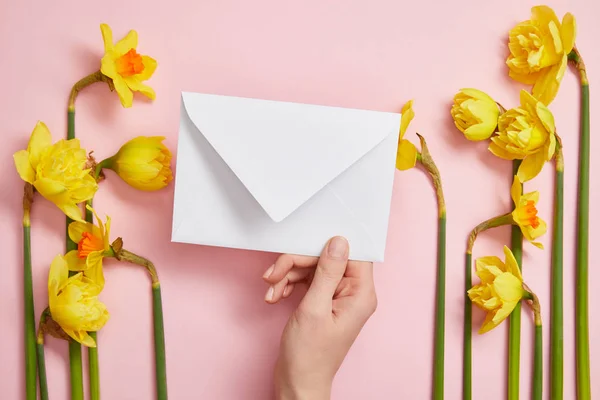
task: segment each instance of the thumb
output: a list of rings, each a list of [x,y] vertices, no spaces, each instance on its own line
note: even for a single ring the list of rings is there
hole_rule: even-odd
[[[331,239],[325,247],[318,262],[312,282],[301,304],[302,307],[306,307],[312,311],[327,312],[331,312],[333,297],[338,286],[344,275],[348,261],[349,247],[347,240],[338,236]]]

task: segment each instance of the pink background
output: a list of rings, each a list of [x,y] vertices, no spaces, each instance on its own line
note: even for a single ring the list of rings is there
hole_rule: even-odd
[[[1,250],[4,259],[0,282],[0,398],[20,399],[23,392],[21,182],[14,170],[11,154],[25,146],[37,119],[47,122],[56,140],[66,133],[65,103],[72,83],[97,69],[103,49],[98,23],[109,22],[117,39],[134,27],[140,34],[139,51],[159,60],[159,68],[150,82],[158,94],[154,104],[137,97],[133,108],[125,110],[103,84],[85,90],[77,102],[77,136],[99,159],[112,155],[124,141],[138,135],[166,135],[169,148],[176,149],[180,90],[254,97],[397,112],[408,99],[415,98],[416,118],[406,137],[416,141],[415,130],[425,135],[443,174],[448,210],[446,361],[446,398],[460,399],[461,383],[463,280],[463,256],[467,233],[480,221],[509,210],[510,163],[489,155],[484,144],[470,144],[454,128],[448,113],[452,97],[459,87],[481,87],[506,106],[517,105],[520,86],[508,79],[505,65],[507,32],[519,20],[528,19],[531,1],[482,2],[477,0],[363,1],[166,1],[144,2],[106,0],[98,3],[59,0],[44,2],[0,2],[1,95],[2,124],[0,218],[3,228]],[[135,191],[110,173],[96,199],[97,211],[112,216],[114,236],[123,236],[127,248],[152,258],[160,269],[165,311],[169,391],[172,399],[272,399],[272,371],[281,330],[301,295],[300,290],[282,305],[268,306],[262,300],[267,288],[260,277],[277,255],[170,243],[173,187],[154,194]],[[435,199],[429,180],[420,170],[396,173],[385,264],[375,266],[379,307],[353,347],[334,384],[333,399],[426,399],[430,392],[435,272]],[[113,262],[106,262],[107,285],[101,296],[111,312],[111,320],[99,334],[102,393],[106,400],[153,398],[153,369],[149,281],[142,270]],[[574,73],[568,71],[552,108],[565,146],[565,399],[574,399],[574,243],[579,89]],[[40,199],[35,204],[32,221],[33,263],[37,314],[45,307],[48,263],[64,248],[63,216],[56,207]],[[484,336],[474,335],[474,397],[493,400],[505,397],[506,324]],[[576,15],[579,27],[578,44],[586,60],[594,96],[600,69],[598,4],[595,0],[550,1],[560,16],[569,10]],[[591,163],[590,338],[600,338],[600,283],[596,247],[600,243],[598,203],[600,199],[599,161]],[[549,316],[550,234],[542,238],[546,252],[525,244],[524,276],[542,300],[545,324]],[[51,398],[68,398],[67,343],[50,338],[46,351]],[[525,190],[541,190],[540,215],[551,223],[553,173],[550,165]],[[484,234],[477,243],[474,256],[502,255],[502,245],[509,242],[509,229],[503,228]],[[530,317],[524,313],[521,394],[529,397],[532,333]],[[600,394],[600,343],[591,341],[593,393]],[[592,154],[600,153],[600,141],[592,139]],[[475,325],[479,325],[484,315],[474,311]],[[598,103],[593,102],[591,115],[599,115]]]

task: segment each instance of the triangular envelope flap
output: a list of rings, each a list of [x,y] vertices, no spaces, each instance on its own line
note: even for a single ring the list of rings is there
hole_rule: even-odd
[[[372,149],[390,134],[397,134],[400,121],[400,114],[244,98],[183,92],[182,96],[186,111],[191,120],[272,219],[277,222],[285,218],[340,174]]]

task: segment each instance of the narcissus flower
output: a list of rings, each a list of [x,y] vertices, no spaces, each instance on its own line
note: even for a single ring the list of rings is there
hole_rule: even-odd
[[[101,162],[102,167],[114,170],[123,180],[131,186],[140,190],[149,191],[159,190],[167,186],[172,181],[173,176],[170,164],[172,156],[170,150],[161,142],[166,138],[162,137],[147,137],[141,136],[133,139],[124,144],[118,152],[112,157]]]
[[[51,134],[44,122],[38,122],[32,133],[27,149],[16,152],[13,157],[17,171],[23,180],[32,184],[41,195],[55,204],[68,216],[73,220],[82,221],[82,214],[78,204],[92,198],[98,188],[96,180],[91,176],[89,169],[84,169],[87,161],[87,153],[85,149],[80,148],[80,143],[78,139],[61,140],[53,145]]]
[[[95,341],[89,336],[88,332],[101,330],[110,317],[105,305],[98,300],[98,296],[102,288],[87,278],[81,273],[68,277],[67,261],[59,254],[53,261],[50,268],[48,282],[49,306],[52,319],[61,326],[65,333],[78,342],[89,347],[96,347]]]
[[[538,212],[536,205],[539,199],[539,192],[537,191],[524,194],[521,193],[521,183],[516,175],[511,188],[511,197],[516,206],[512,214],[513,222],[519,226],[525,238],[537,247],[543,249],[543,244],[533,241],[547,232],[547,223],[537,216]]]
[[[525,84],[533,85],[532,94],[545,104],[549,104],[556,96],[567,65],[567,57],[574,46],[576,34],[576,25],[574,16],[569,13],[565,14],[561,24],[553,10],[546,6],[537,6],[532,8],[531,19],[517,24],[509,33],[509,46],[510,54],[506,62],[509,68],[509,75],[514,79]]]
[[[492,153],[501,158],[509,160],[519,159],[523,160],[517,174],[521,182],[525,182],[535,177],[542,169],[546,161],[551,160],[554,155],[556,147],[555,124],[553,115],[547,107],[526,91],[522,90],[520,96],[521,107],[510,109],[499,117],[498,134],[493,136],[489,149]]]
[[[403,106],[401,113],[401,121],[398,146],[397,152],[396,167],[400,170],[406,170],[412,168],[416,165],[417,157],[417,149],[409,140],[404,139],[404,135],[415,114],[412,108],[413,100],[411,100]]]
[[[136,31],[132,30],[122,39],[113,45],[112,30],[107,24],[101,24],[101,30],[104,42],[105,53],[101,61],[101,73],[112,79],[112,82],[121,102],[124,107],[131,107],[133,100],[133,91],[137,91],[152,99],[156,98],[154,90],[142,82],[151,78],[157,66],[157,61],[147,55],[141,55],[137,53],[138,36]]]
[[[97,226],[88,222],[81,222],[77,221],[70,224],[68,228],[68,233],[71,240],[77,244],[78,248],[67,253],[65,256],[68,266],[71,271],[82,271],[84,276],[103,289],[105,283],[102,263],[104,257],[115,255],[110,245],[110,226],[111,222],[110,217],[107,216],[105,225],[100,219],[92,208],[88,206],[88,209],[93,212],[98,224]]]
[[[505,262],[502,262],[498,257],[494,256],[483,257],[476,260],[476,274],[481,279],[480,283],[469,290],[468,294],[473,303],[488,313],[479,331],[480,334],[486,333],[497,326],[510,315],[518,303],[523,297],[525,293],[523,286],[523,280],[517,263],[511,251],[508,247],[504,246]]]
[[[451,109],[451,114],[456,126],[465,136],[468,140],[477,141],[488,139],[494,132],[498,124],[498,120],[500,113],[499,107],[491,97],[482,91],[475,89],[468,88],[462,89],[454,96],[454,103]]]

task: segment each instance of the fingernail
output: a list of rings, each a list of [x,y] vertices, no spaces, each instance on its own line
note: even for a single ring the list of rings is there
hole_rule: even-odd
[[[268,290],[265,297],[265,301],[270,302],[273,300],[274,294],[274,287],[271,285]]]
[[[341,258],[346,257],[348,249],[348,243],[346,239],[342,237],[338,236],[331,239],[331,240],[328,246],[328,254],[330,257]]]
[[[263,276],[264,279],[268,279],[273,272],[274,268],[274,265],[273,265],[267,269]]]

